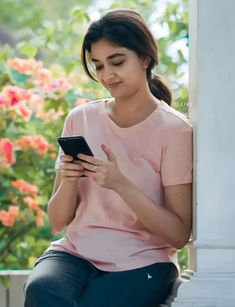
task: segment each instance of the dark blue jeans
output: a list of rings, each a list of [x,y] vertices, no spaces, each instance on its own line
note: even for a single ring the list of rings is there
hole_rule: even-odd
[[[170,293],[172,287],[172,283],[177,279],[178,275],[177,269],[173,263],[157,263],[137,269],[115,272],[110,272],[99,270],[88,261],[65,252],[59,251],[47,251],[38,259],[25,285],[25,307],[156,307],[163,303]]]

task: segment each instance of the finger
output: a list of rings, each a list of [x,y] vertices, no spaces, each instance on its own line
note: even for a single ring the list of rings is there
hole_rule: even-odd
[[[80,165],[80,163],[81,165],[80,160],[74,160],[73,163],[76,164]]]
[[[61,155],[60,158],[62,162],[71,162],[73,159],[73,157],[69,155]]]
[[[82,167],[87,170],[89,171],[96,172],[97,171],[97,167],[99,166],[93,164],[81,161],[82,162],[80,162]]]
[[[97,175],[97,173],[86,170],[85,169],[83,174],[87,177],[89,177],[95,179]]]
[[[101,147],[105,153],[109,161],[116,161],[116,158],[114,154],[110,148],[103,144],[102,143]]]
[[[61,169],[66,170],[71,170],[78,171],[82,170],[80,171],[84,170],[84,168],[80,163],[79,165],[74,163],[68,163],[66,162],[62,164]]]
[[[105,162],[101,160],[94,157],[82,154],[78,154],[78,158],[91,164],[97,165],[101,165]]]
[[[80,177],[84,175],[84,171],[79,171],[65,170],[61,170],[61,173],[63,177]]]

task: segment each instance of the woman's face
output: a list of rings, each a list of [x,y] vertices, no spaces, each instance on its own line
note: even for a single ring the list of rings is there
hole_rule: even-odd
[[[121,47],[102,39],[97,42],[92,44],[91,48],[91,52],[90,56],[93,64],[95,65],[95,69],[97,78],[105,88],[107,88],[112,96],[115,98],[120,98],[129,97],[138,93],[146,86],[147,80],[146,75],[147,61],[142,59],[134,52],[124,47]]]

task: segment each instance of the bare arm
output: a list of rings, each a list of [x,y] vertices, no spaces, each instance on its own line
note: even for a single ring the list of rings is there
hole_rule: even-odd
[[[190,236],[191,228],[192,200],[192,183],[168,186],[164,188],[165,196],[165,206],[163,207],[155,203],[150,199],[131,182],[124,179],[125,182],[118,187],[117,192],[136,214],[141,222],[153,233],[179,250],[186,245]]]
[[[68,163],[71,161],[71,157],[65,155],[61,157],[62,163],[62,170],[57,171],[54,184],[53,192],[48,204],[48,209],[47,209],[50,222],[52,226],[55,230],[60,231],[69,224],[73,220],[75,216],[76,210],[80,202],[80,200],[77,189],[78,182],[79,178],[83,175],[83,167],[75,163]]]

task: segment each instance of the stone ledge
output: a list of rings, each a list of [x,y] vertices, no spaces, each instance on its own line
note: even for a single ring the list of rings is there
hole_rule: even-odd
[[[9,288],[5,288],[2,283],[1,281],[0,284],[0,306],[3,307],[23,307],[24,303],[24,299],[23,286],[30,272],[30,270],[3,270],[5,271],[0,271],[0,278],[3,277],[9,277],[9,283],[10,287]]]

